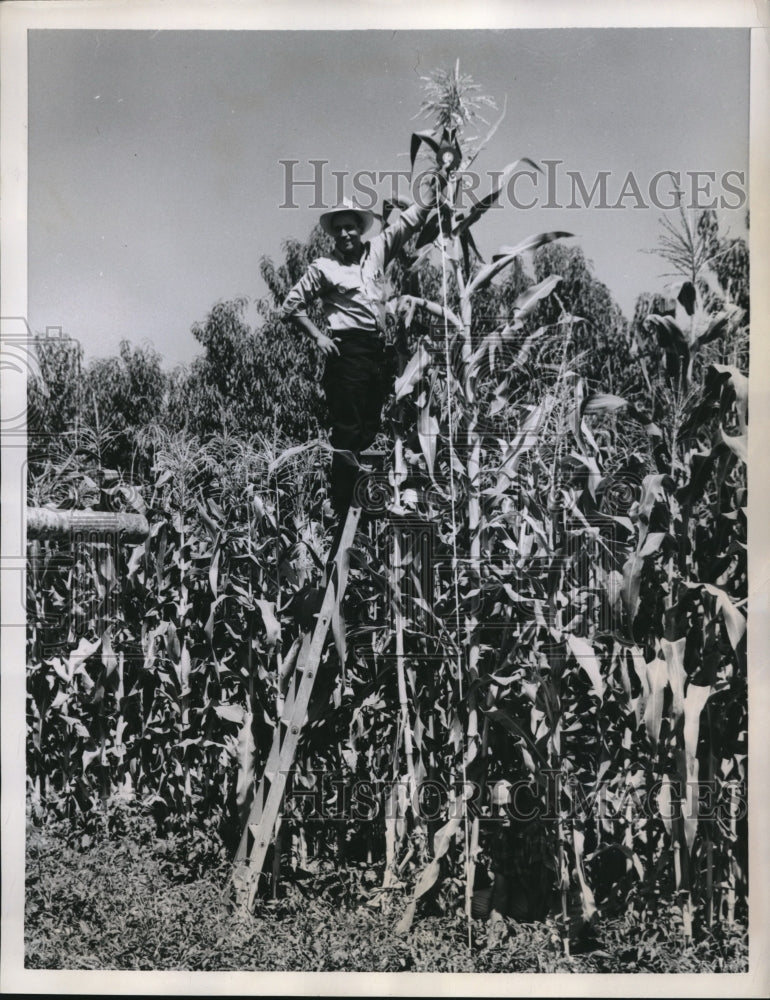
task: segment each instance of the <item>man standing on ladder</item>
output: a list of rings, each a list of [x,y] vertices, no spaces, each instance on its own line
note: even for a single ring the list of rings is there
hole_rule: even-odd
[[[381,410],[387,394],[383,337],[385,331],[386,269],[409,237],[423,224],[436,198],[437,185],[446,183],[441,174],[423,173],[417,201],[401,214],[398,220],[368,242],[361,241],[373,222],[374,214],[347,201],[320,216],[320,225],[335,241],[333,256],[317,258],[286,296],[281,316],[291,320],[314,339],[326,359],[323,385],[331,422],[331,444],[334,450],[330,481],[330,502],[342,525],[352,499],[360,467],[359,454],[372,445],[380,428]],[[322,332],[311,320],[306,309],[314,299],[321,299],[329,333]]]

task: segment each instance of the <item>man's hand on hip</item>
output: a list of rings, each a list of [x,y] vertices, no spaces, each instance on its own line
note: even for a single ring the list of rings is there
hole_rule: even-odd
[[[320,332],[316,338],[317,344],[324,356],[338,355],[340,354],[339,347],[335,340],[321,333]]]

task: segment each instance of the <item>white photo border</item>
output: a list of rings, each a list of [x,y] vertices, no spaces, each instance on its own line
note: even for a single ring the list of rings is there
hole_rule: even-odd
[[[740,27],[751,28],[750,252],[752,273],[750,369],[751,427],[749,438],[749,722],[750,972],[721,976],[680,974],[578,975],[465,975],[249,972],[227,973],[189,972],[26,971],[23,956],[25,746],[24,498],[25,452],[23,435],[2,442],[2,533],[0,559],[2,598],[0,717],[2,736],[2,790],[0,804],[2,848],[2,912],[0,954],[0,991],[22,993],[188,995],[325,995],[642,996],[663,995],[766,996],[770,991],[768,952],[770,896],[765,889],[770,851],[770,800],[765,787],[770,768],[770,691],[766,663],[769,644],[770,520],[765,511],[770,490],[770,463],[763,452],[770,428],[770,199],[770,134],[767,111],[770,103],[770,4],[740,0],[654,3],[643,0],[634,3],[501,0],[439,2],[396,0],[367,3],[251,0],[247,2],[65,0],[11,1],[0,5],[0,334],[2,350],[1,429],[11,428],[26,406],[26,378],[7,346],[18,341],[27,313],[26,133],[27,117],[27,31],[41,29],[271,30],[293,28],[309,30],[473,28]]]

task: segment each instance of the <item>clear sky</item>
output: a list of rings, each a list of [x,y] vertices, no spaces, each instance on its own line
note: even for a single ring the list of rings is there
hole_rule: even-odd
[[[638,293],[663,287],[664,261],[639,251],[656,243],[662,211],[649,203],[649,181],[662,170],[715,172],[711,193],[738,201],[720,182],[725,172],[748,170],[749,32],[742,29],[563,29],[559,30],[302,32],[32,31],[29,37],[29,320],[35,332],[55,325],[82,342],[87,358],[115,353],[121,339],[151,343],[171,365],[200,353],[190,329],[221,298],[265,295],[257,264],[264,253],[278,259],[283,238],[306,237],[319,212],[309,209],[311,191],[299,189],[296,211],[280,207],[285,200],[283,159],[298,159],[297,176],[311,177],[310,159],[329,160],[329,171],[406,170],[410,132],[429,123],[413,119],[423,95],[420,76],[459,63],[500,105],[507,94],[507,116],[477,166],[480,172],[499,170],[517,157],[558,161],[557,208],[546,208],[544,187],[537,208],[492,210],[475,230],[482,254],[546,228],[571,230],[628,316]],[[608,203],[615,203],[632,170],[648,207],[637,208],[631,194],[620,209],[571,209],[566,170],[580,171],[589,190],[599,171],[608,171]],[[720,217],[731,235],[745,235],[746,208],[722,210]],[[524,182],[516,191],[524,202],[533,192]],[[334,200],[331,178],[324,199]]]

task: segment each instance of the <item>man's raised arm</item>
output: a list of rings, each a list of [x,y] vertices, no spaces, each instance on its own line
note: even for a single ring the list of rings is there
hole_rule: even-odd
[[[384,229],[380,236],[383,241],[384,251],[384,261],[386,265],[398,252],[404,244],[424,223],[429,213],[436,204],[438,193],[446,184],[446,177],[437,171],[429,171],[422,176],[417,198],[409,208],[402,212],[398,220]]]

